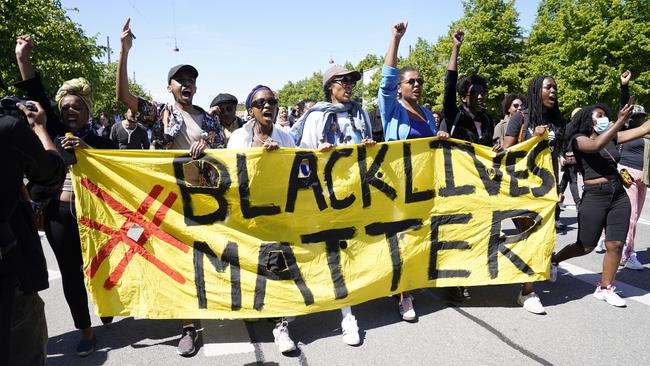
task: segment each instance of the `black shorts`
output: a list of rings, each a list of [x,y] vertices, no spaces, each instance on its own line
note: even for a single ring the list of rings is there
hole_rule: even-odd
[[[606,183],[588,184],[584,185],[582,198],[578,216],[579,227],[577,243],[585,248],[592,248],[596,246],[601,234],[602,230],[605,229],[607,241],[618,241],[625,242],[628,230],[631,210],[630,202],[622,183],[618,180],[611,180]]]

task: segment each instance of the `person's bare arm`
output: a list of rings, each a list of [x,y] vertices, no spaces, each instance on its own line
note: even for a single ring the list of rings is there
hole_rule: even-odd
[[[634,135],[621,135],[620,130],[628,119],[631,114],[634,105],[625,105],[618,114],[618,118],[612,126],[611,126],[604,132],[593,139],[585,136],[580,136],[576,138],[577,147],[581,152],[590,153],[595,153],[603,149],[607,144],[611,140],[616,136],[619,144],[630,140],[628,138]],[[641,133],[638,137],[643,136]],[[644,127],[642,126],[638,128]]]
[[[130,17],[124,25],[121,35],[121,50],[118,65],[116,81],[116,96],[118,100],[125,104],[125,106],[133,111],[138,111],[138,102],[136,97],[130,93],[129,89],[127,68],[128,58],[128,53],[132,46],[133,35],[130,28]]]
[[[392,32],[391,37],[389,42],[389,46],[385,57],[384,64],[391,67],[395,68],[397,65],[397,54],[400,42],[406,31],[408,26],[408,21],[404,21],[396,24],[392,26]]]
[[[36,75],[31,60],[31,56],[34,45],[32,37],[28,35],[24,35],[17,37],[15,51],[17,64],[18,64],[22,80],[27,80],[32,78]]]

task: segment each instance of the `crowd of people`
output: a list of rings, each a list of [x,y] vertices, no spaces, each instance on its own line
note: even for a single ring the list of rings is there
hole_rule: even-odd
[[[75,198],[69,168],[75,161],[73,149],[186,149],[193,158],[199,158],[205,149],[262,147],[268,151],[296,147],[326,152],[340,146],[422,138],[459,139],[500,151],[536,136],[548,136],[556,178],[561,176],[555,220],[557,230],[565,229],[559,217],[564,191],[569,185],[578,213],[578,240],[551,256],[551,281],[555,281],[559,262],[596,251],[605,251],[601,281],[595,286],[594,297],[618,307],[626,303],[614,290],[614,279],[619,266],[636,270],[644,269],[634,253],[635,231],[647,190],[644,176],[644,136],[650,134],[650,123],[642,106],[635,105],[629,93],[630,71],[621,74],[620,112],[614,114],[602,103],[576,108],[568,122],[559,111],[558,86],[552,76],[542,75],[532,78],[525,93],[513,91],[502,100],[503,117],[497,124],[484,107],[490,81],[477,73],[459,77],[457,62],[464,39],[463,31],[455,31],[445,79],[442,111],[433,111],[421,98],[425,80],[416,67],[397,68],[399,43],[409,27],[407,21],[393,25],[378,90],[378,110],[369,114],[354,97],[353,88],[361,78],[360,72],[337,65],[325,71],[322,84],[325,101],[303,100],[292,106],[281,107],[275,93],[265,85],[254,86],[244,101],[247,114],[237,117],[238,98],[228,93],[217,94],[207,110],[193,104],[199,71],[186,63],[169,69],[167,90],[172,94],[174,103],[160,103],[130,93],[126,67],[134,39],[128,19],[122,30],[116,85],[116,97],[128,109],[124,116],[102,114],[92,123],[92,86],[83,76],[65,82],[54,96],[47,95],[38,72],[32,67],[31,56],[34,44],[30,36],[18,36],[15,50],[21,78],[15,85],[31,102],[16,105],[13,115],[5,105],[0,120],[0,147],[8,158],[2,161],[6,171],[15,173],[7,188],[3,180],[0,219],[1,336],[14,341],[0,343],[0,364],[5,364],[9,356],[36,364],[45,363],[44,347],[31,347],[31,357],[21,345],[48,341],[38,329],[45,327],[43,307],[37,292],[47,287],[47,279],[24,271],[26,263],[37,262],[30,268],[43,269],[42,249],[33,251],[36,222],[42,217],[44,230],[60,268],[65,298],[80,337],[76,352],[80,357],[94,352],[97,340],[92,329],[82,266],[81,246],[75,212]],[[350,307],[341,308],[342,340],[349,345],[360,344],[358,322]],[[288,328],[292,313],[275,321],[273,335],[279,350],[284,353],[296,350]],[[183,323],[177,350],[181,356],[194,355],[197,332],[192,320],[186,319]],[[532,283],[523,283],[516,301],[531,313],[545,314],[540,297],[535,294]],[[399,317],[408,322],[417,319],[412,293],[404,292],[397,296]],[[467,287],[448,288],[450,298],[460,301],[471,296]],[[30,323],[21,323],[15,318],[29,312],[10,311],[18,306],[33,310]],[[515,219],[516,230],[526,231],[530,222]],[[278,267],[285,265],[280,257],[268,259]],[[577,188],[580,175],[583,183],[582,195]],[[101,317],[103,324],[112,322],[112,317]],[[28,332],[15,324],[30,324]],[[58,114],[49,101],[55,99]]]

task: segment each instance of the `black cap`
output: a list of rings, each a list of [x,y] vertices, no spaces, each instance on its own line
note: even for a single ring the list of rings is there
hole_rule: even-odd
[[[168,75],[168,86],[171,82],[171,80],[179,71],[183,70],[187,70],[188,71],[196,78],[198,77],[198,73],[197,69],[190,65],[186,64],[181,64],[173,67],[169,70]]]
[[[235,105],[239,104],[237,98],[233,95],[225,93],[220,93],[213,99],[210,105],[210,107],[212,107],[222,103],[230,103]]]

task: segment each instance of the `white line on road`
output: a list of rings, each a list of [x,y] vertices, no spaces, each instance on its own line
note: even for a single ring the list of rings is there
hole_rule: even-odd
[[[650,225],[650,220],[642,219],[644,218],[639,218],[638,222],[639,224]],[[568,209],[573,211],[577,211],[576,210],[575,206],[566,206],[563,208]]]
[[[51,281],[61,278],[61,274],[59,271],[53,270],[48,269],[48,280]]]
[[[623,282],[615,282],[616,289],[622,291],[623,298],[627,300],[633,300],[646,305],[650,306],[650,293],[647,291],[625,283]],[[593,272],[578,266],[564,262],[559,264],[559,267],[565,270],[578,280],[594,285],[598,282],[600,282],[601,274],[599,273]]]
[[[244,321],[202,320],[203,332],[203,352],[206,357],[215,357],[225,355],[247,353],[254,352],[255,348],[251,342]]]

